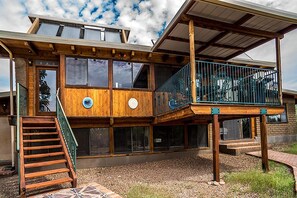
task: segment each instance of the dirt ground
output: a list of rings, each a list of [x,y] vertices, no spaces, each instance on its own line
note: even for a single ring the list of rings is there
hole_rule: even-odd
[[[78,184],[84,184],[92,182],[96,182],[125,197],[130,188],[136,185],[145,185],[157,190],[167,193],[172,197],[246,197],[258,197],[255,195],[249,194],[242,195],[238,194],[240,188],[245,188],[244,186],[236,185],[237,186],[227,184],[218,186],[209,185],[208,183],[212,180],[213,176],[212,171],[212,154],[204,154],[196,157],[165,160],[161,161],[112,167],[85,169],[81,169],[77,170],[78,178]],[[245,170],[259,165],[260,159],[246,155],[234,156],[220,154],[220,161],[221,177],[223,177],[225,173]],[[0,178],[0,198],[17,197],[18,193],[18,179],[17,174],[13,176]]]

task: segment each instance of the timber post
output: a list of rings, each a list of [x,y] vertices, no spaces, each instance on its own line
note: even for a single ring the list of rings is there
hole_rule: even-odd
[[[262,168],[264,172],[268,172],[269,171],[268,158],[267,140],[267,130],[266,119],[266,115],[261,115],[260,120],[261,136],[261,150],[262,164]]]
[[[219,137],[220,139],[219,124],[218,115],[216,114],[217,115],[213,115],[212,127],[213,149],[213,171],[214,181],[219,182],[220,180],[219,160]]]
[[[189,37],[190,55],[190,64],[191,82],[191,86],[192,102],[195,103],[197,102],[196,97],[197,97],[196,90],[196,75],[195,52],[195,31],[194,22],[195,21],[191,20],[189,22]]]
[[[282,38],[278,37],[276,38],[275,39],[276,55],[276,62],[278,79],[278,93],[280,104],[283,105],[282,92],[282,75],[281,64],[281,60],[280,43],[280,39]]]

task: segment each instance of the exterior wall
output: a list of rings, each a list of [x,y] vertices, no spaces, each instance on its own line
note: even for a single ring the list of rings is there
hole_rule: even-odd
[[[295,101],[294,97],[290,97],[285,95],[283,97],[283,102],[287,104],[287,123],[272,123],[274,124],[267,123],[268,139],[268,143],[277,143],[290,142],[297,141],[297,127],[296,118]],[[257,118],[257,125],[256,123],[257,129],[257,137],[260,137],[260,118]]]
[[[4,116],[0,115],[0,138],[0,162],[3,161],[10,161],[11,159],[11,136],[10,127],[9,125],[7,116]]]
[[[27,64],[25,60],[26,59],[20,58],[16,58],[15,61],[15,71],[16,79],[16,83],[19,83],[24,86],[27,87]]]

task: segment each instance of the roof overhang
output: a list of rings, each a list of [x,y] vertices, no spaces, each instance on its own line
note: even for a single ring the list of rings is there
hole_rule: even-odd
[[[269,8],[256,4],[243,1],[231,0],[187,0],[183,5],[166,29],[163,34],[151,49],[155,52],[165,52],[175,54],[189,55],[189,21],[193,20],[195,28],[195,46],[196,58],[228,60],[269,41],[276,38],[283,38],[284,34],[297,28],[297,14]]]

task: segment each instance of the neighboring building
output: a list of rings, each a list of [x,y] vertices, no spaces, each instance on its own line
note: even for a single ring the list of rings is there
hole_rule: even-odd
[[[0,164],[7,164],[11,162],[11,154],[12,156],[11,149],[11,131],[10,126],[8,121],[8,117],[10,108],[10,102],[9,95],[10,97],[10,92],[0,92],[0,139]],[[15,96],[15,91],[13,95]]]
[[[77,167],[89,167],[104,166],[161,159],[193,153],[203,150],[213,150],[214,170],[214,180],[219,181],[219,156],[220,122],[228,120],[260,116],[264,127],[266,116],[281,114],[284,110],[282,94],[280,40],[287,33],[297,28],[297,15],[245,2],[229,0],[219,1],[197,0],[187,0],[153,47],[128,43],[130,28],[94,24],[34,15],[29,16],[32,26],[27,33],[0,31],[1,47],[0,54],[5,57],[6,51],[12,54],[16,61],[16,76],[18,95],[17,100],[18,108],[17,121],[17,148],[20,158],[19,170],[21,195],[25,196],[27,191],[38,188],[68,182],[75,186],[77,181],[75,171],[77,159]],[[236,56],[263,44],[274,39],[276,43],[276,67],[266,66],[255,62],[232,60]],[[68,172],[69,176],[51,181],[30,184],[30,179],[56,173]],[[266,129],[262,127],[262,153],[267,153]],[[36,167],[45,168],[52,166],[51,170],[34,172]],[[263,156],[263,167],[268,168],[268,159]],[[52,165],[67,165],[60,169]]]

